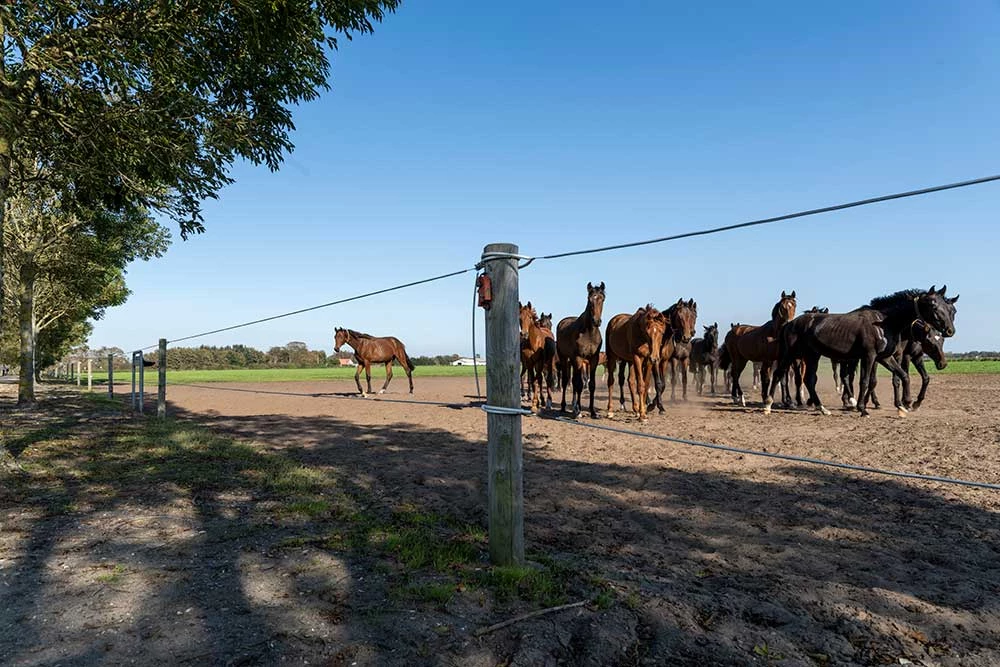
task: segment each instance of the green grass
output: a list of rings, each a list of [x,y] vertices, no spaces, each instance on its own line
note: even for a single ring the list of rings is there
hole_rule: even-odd
[[[1000,373],[1000,361],[994,360],[953,360],[948,362],[948,366],[942,371],[937,371],[932,362],[925,364],[929,371],[933,373],[936,372],[948,374],[993,374]]]
[[[355,368],[330,368],[278,369],[189,370],[168,370],[167,377],[168,384],[191,384],[217,382],[247,383],[340,380],[354,380]],[[417,366],[413,374],[415,379],[422,377],[474,377],[474,369],[470,366]],[[158,380],[156,369],[147,369],[144,376],[145,384],[155,386]],[[132,374],[128,371],[116,371],[115,376],[116,384],[130,383]],[[393,381],[406,383],[406,376],[401,367],[395,367],[393,373]],[[372,378],[385,379],[384,366],[372,367]],[[107,383],[107,372],[94,372],[94,382]],[[480,377],[485,377],[485,366],[479,366]],[[364,380],[363,370],[360,377]]]

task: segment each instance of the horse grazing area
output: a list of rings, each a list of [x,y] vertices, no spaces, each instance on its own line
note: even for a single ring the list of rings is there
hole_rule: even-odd
[[[379,399],[358,399],[354,380],[170,386],[171,420],[128,416],[109,401],[52,389],[38,413],[5,412],[6,442],[23,469],[5,474],[0,492],[0,665],[192,664],[465,665],[1000,665],[1000,491],[952,486],[707,450],[532,417],[523,419],[527,568],[490,568],[487,562],[485,422],[471,378],[422,378],[418,368],[412,397],[404,380]],[[728,396],[691,397],[642,423],[625,412],[593,422],[585,409],[578,422],[898,470],[1000,483],[1000,375],[935,375],[925,405],[902,420],[889,408],[862,419],[854,412],[777,411],[766,417],[748,387],[746,408],[733,406]],[[526,613],[576,602],[584,603],[491,629]],[[598,375],[597,406],[606,406],[607,388]],[[830,379],[825,373],[819,389],[835,405]],[[887,380],[878,389],[889,406]]]

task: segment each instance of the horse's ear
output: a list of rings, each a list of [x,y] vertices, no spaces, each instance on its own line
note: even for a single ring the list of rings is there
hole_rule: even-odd
[[[781,298],[784,299],[788,298],[787,297],[787,295],[785,291],[783,290],[781,294]]]
[[[588,282],[587,286],[588,292],[593,290],[593,286],[591,282]]]
[[[946,300],[948,303],[953,304],[958,300],[960,295],[957,295],[954,297]]]
[[[946,292],[947,288],[946,284],[942,286],[942,287],[938,292],[939,295],[944,296]]]
[[[796,294],[795,290],[793,290],[790,295],[790,298],[794,299],[796,298]]]
[[[718,326],[718,323],[716,322],[714,322],[712,326],[716,328],[717,330]]]
[[[932,295],[936,293],[935,290],[936,286],[935,285],[931,285],[933,286],[928,290],[928,294],[930,294]]]
[[[532,305],[530,301],[528,301],[526,305],[527,307],[527,308],[531,309],[532,307]]]
[[[603,292],[605,291],[605,284],[603,280],[598,288]]]

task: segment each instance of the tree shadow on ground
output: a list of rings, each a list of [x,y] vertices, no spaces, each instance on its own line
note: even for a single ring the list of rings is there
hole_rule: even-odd
[[[400,511],[486,526],[486,443],[411,422],[366,426],[331,417],[207,417],[177,413],[235,438],[196,443],[167,440],[143,452],[111,418],[106,428],[122,437],[90,450],[83,466],[63,454],[47,457],[50,484],[26,485],[0,499],[27,512],[10,566],[0,614],[0,661],[46,662],[52,648],[39,646],[68,591],[51,588],[59,561],[126,563],[144,585],[119,631],[80,642],[58,661],[94,665],[123,656],[144,663],[272,664],[284,659],[361,659],[360,664],[438,664],[486,655],[528,664],[523,646],[574,664],[610,662],[608,646],[616,646],[637,662],[684,664],[760,664],[784,658],[800,664],[873,664],[905,656],[967,665],[1000,661],[1000,616],[995,600],[1000,588],[1000,533],[994,512],[914,484],[803,466],[787,466],[762,481],[749,474],[683,471],[663,465],[622,465],[566,460],[553,455],[544,437],[525,438],[526,542],[533,548],[590,575],[621,595],[622,606],[562,623],[542,621],[527,633],[516,626],[478,641],[463,633],[436,635],[434,622],[487,621],[496,610],[448,607],[425,610],[419,623],[390,598],[389,577],[369,555],[332,535],[361,516],[388,518]],[[286,500],[305,488],[328,492],[331,506],[317,515],[289,515]],[[102,536],[81,542],[80,523],[107,522]],[[117,533],[114,521],[144,520],[146,531]],[[77,593],[115,602],[114,591],[84,589]],[[286,630],[309,626],[302,618],[315,619],[318,633]],[[179,532],[175,524],[189,510],[191,525]]]

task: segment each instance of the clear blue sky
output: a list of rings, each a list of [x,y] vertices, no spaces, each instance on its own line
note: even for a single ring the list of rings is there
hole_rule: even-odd
[[[473,266],[487,242],[512,242],[531,255],[632,241],[1000,172],[1000,4],[995,1],[842,3],[716,3],[474,3],[442,0],[406,3],[370,36],[358,38],[334,56],[332,90],[295,112],[295,150],[278,174],[241,164],[233,171],[237,182],[206,207],[206,234],[175,242],[165,258],[131,266],[127,279],[134,295],[97,325],[89,343],[129,349]],[[607,283],[606,318],[650,302],[664,307],[680,297],[697,299],[701,323],[764,322],[781,290],[797,290],[801,310],[817,304],[841,312],[898,289],[948,283],[949,293],[961,293],[952,350],[1000,349],[1000,313],[997,309],[1000,183],[757,228],[599,255],[536,263],[521,273],[521,297],[559,318],[582,311],[587,281]],[[470,354],[473,273],[464,276],[185,343],[219,345],[242,343],[264,349],[296,339],[330,352],[334,325],[403,338],[412,354]]]

